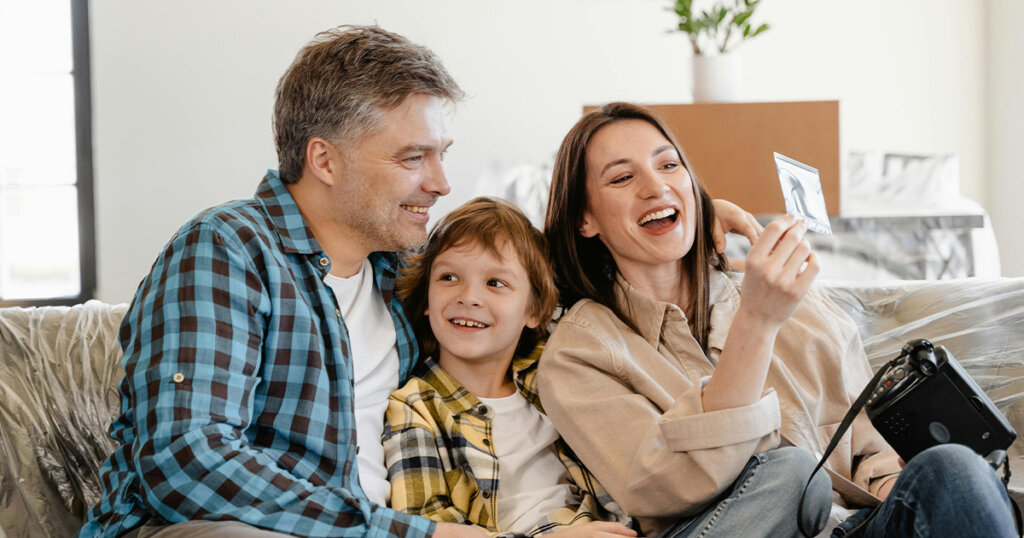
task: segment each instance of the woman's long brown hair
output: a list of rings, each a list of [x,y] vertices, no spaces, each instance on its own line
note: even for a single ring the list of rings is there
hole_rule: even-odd
[[[591,112],[580,119],[564,138],[556,158],[545,221],[545,231],[550,247],[561,304],[567,309],[583,298],[591,299],[611,309],[622,321],[636,331],[637,325],[630,315],[617,304],[614,286],[618,269],[612,256],[599,237],[585,238],[580,233],[583,217],[588,205],[586,156],[590,141],[599,130],[611,124],[626,120],[646,121],[657,129],[675,148],[691,176],[695,197],[696,225],[694,243],[683,259],[684,269],[689,277],[689,305],[678,305],[692,316],[691,321],[695,338],[706,352],[710,327],[709,266],[722,271],[729,270],[726,258],[716,253],[712,235],[715,216],[711,199],[689,165],[680,145],[665,124],[649,110],[634,104],[615,102]]]

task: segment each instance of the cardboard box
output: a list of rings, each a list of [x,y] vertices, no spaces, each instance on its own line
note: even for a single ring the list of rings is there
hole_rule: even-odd
[[[811,102],[738,103],[719,103],[672,105],[646,105],[661,117],[673,131],[696,174],[714,197],[727,199],[756,215],[782,214],[786,211],[772,152],[778,152],[818,169],[829,216],[839,214],[839,101],[815,101]],[[597,107],[587,106],[583,112],[589,112]]]

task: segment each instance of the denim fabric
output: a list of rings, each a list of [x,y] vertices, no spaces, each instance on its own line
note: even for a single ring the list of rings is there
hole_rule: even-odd
[[[901,472],[890,494],[864,530],[864,537],[898,536],[903,537],[924,537],[935,536],[965,538],[974,537],[992,538],[1017,536],[1010,504],[1004,487],[995,473],[985,461],[970,449],[961,445],[947,444],[930,448],[913,458]],[[863,509],[842,523],[833,532],[832,537],[843,538],[870,513],[871,509]]]
[[[785,447],[754,455],[729,489],[703,512],[693,517],[681,520],[661,534],[658,538],[735,537],[778,537],[799,536],[797,525],[797,507],[804,487],[816,463],[812,455],[802,448]],[[831,485],[825,471],[818,471],[808,490],[805,503],[805,517],[810,525],[823,526],[828,516],[831,504]]]

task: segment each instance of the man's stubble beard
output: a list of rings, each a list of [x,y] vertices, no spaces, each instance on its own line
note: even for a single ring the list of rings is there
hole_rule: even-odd
[[[390,201],[374,190],[374,180],[359,171],[356,177],[349,179],[356,187],[351,191],[340,194],[348,201],[335,213],[335,218],[344,228],[356,231],[367,243],[367,247],[372,251],[403,251],[421,246],[426,241],[426,226],[400,226],[400,220],[404,217],[398,201]]]

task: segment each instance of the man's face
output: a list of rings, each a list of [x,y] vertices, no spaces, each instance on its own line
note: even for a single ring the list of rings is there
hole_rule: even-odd
[[[353,239],[361,241],[369,251],[398,251],[420,246],[426,240],[426,225],[429,219],[428,210],[437,199],[450,191],[442,166],[444,153],[452,143],[444,123],[444,102],[439,98],[423,94],[414,94],[394,109],[384,111],[379,128],[355,145],[340,148],[345,165],[341,169],[334,190],[336,212],[334,218],[342,225],[361,236]]]

